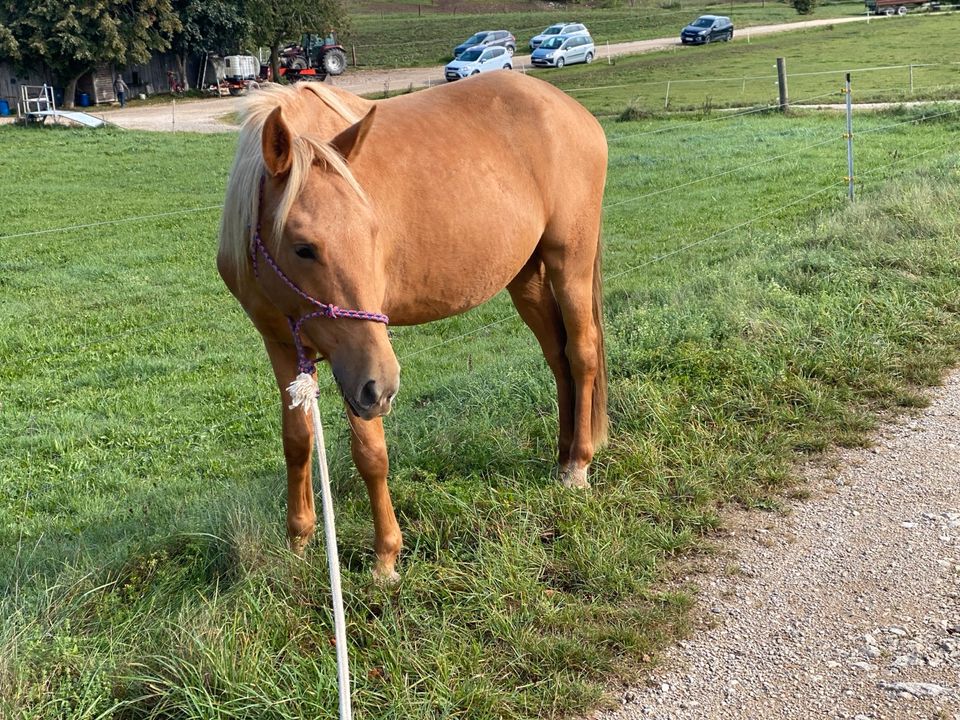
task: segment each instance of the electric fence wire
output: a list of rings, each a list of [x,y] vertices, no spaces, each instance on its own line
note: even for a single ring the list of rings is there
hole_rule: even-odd
[[[701,246],[781,212],[846,184],[846,179],[825,186],[792,201],[667,252],[656,255],[605,278],[605,283],[611,283],[641,269]],[[183,447],[184,442],[191,439],[196,440],[215,435],[219,431],[255,418],[262,419],[266,412],[267,403],[261,403],[256,410],[237,415],[215,424],[206,426],[199,432],[191,430],[167,439],[162,447],[151,447],[140,451],[138,461],[148,460],[151,453],[168,450],[173,447]],[[432,352],[442,347],[455,343],[516,318],[516,314],[512,312],[496,319],[423,348],[400,355],[399,360],[404,361]],[[898,158],[888,163],[861,171],[858,176],[872,175],[899,164],[924,156],[953,144],[951,140],[912,154]],[[76,475],[73,479],[82,479],[105,469],[106,462],[90,466],[86,471]],[[923,118],[913,118],[876,129],[891,129],[901,125],[922,121]],[[939,117],[950,113],[944,112],[929,117]],[[324,387],[331,387],[332,381],[324,382]],[[122,337],[136,331],[118,335]],[[960,112],[959,108],[952,112]],[[808,147],[815,147],[818,143]]]
[[[689,121],[671,126],[645,131],[616,135],[608,138],[608,144],[619,142],[623,140],[671,132],[691,127],[702,126],[710,123],[731,121],[745,116],[777,110],[780,106],[779,101],[766,105],[755,106],[743,111],[725,112],[714,117]],[[796,100],[791,100],[791,104],[798,104],[829,97],[837,96],[841,91],[834,90],[829,92],[806,97]]]
[[[719,178],[805,152],[812,149],[842,140],[841,135],[804,146],[787,152],[735,167],[712,175],[704,176],[622,200],[604,205],[606,210]],[[49,357],[60,356],[128,337],[175,324],[180,319],[172,319],[144,325],[123,333],[113,333],[76,344],[46,351],[29,357],[25,361],[34,362]],[[960,107],[930,115],[926,115],[860,131],[856,134],[860,136],[890,130],[901,126],[960,113]],[[139,216],[132,218],[126,218],[117,222],[151,218],[154,216]],[[107,224],[109,220],[94,224],[87,224],[79,227]],[[215,206],[208,206],[197,210],[208,210]],[[42,232],[56,232],[56,228]]]

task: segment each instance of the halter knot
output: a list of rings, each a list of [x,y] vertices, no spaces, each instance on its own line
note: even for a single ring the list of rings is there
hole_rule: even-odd
[[[266,175],[261,175],[258,196],[258,218],[251,244],[250,251],[254,274],[259,278],[258,256],[262,254],[267,264],[283,282],[300,297],[319,309],[315,312],[302,314],[299,318],[288,317],[291,330],[298,357],[298,370],[311,376],[315,371],[315,362],[308,357],[300,336],[300,329],[305,320],[320,317],[335,319],[345,317],[389,324],[389,318],[385,314],[360,310],[343,309],[333,304],[324,303],[312,297],[291,280],[280,268],[263,243],[259,218]]]

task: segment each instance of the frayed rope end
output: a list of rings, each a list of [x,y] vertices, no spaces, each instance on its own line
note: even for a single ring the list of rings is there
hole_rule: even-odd
[[[314,399],[319,395],[319,387],[313,375],[301,372],[296,378],[287,388],[287,392],[290,394],[291,402],[288,409],[294,409],[297,407],[302,407],[305,415],[309,415]]]

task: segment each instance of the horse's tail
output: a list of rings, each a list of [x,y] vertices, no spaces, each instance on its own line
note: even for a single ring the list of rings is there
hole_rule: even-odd
[[[604,337],[603,312],[603,283],[602,279],[600,239],[598,230],[598,240],[593,279],[593,320],[597,334],[596,348],[598,365],[593,387],[591,420],[592,438],[595,449],[602,447],[608,441],[607,374]]]

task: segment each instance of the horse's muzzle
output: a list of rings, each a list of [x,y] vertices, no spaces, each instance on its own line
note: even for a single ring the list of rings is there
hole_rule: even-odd
[[[371,379],[362,385],[357,394],[355,411],[359,417],[369,420],[375,417],[388,415],[392,408],[392,403],[397,391],[396,387],[388,388],[386,383]]]
[[[352,382],[342,380],[335,371],[334,375],[345,402],[354,415],[364,420],[371,420],[377,417],[388,415],[392,408],[392,402],[398,390],[399,381],[390,382],[384,380],[368,379],[364,381]]]

